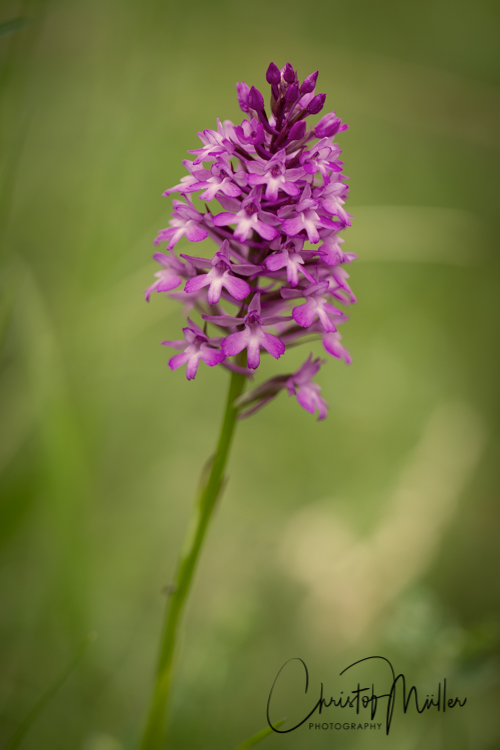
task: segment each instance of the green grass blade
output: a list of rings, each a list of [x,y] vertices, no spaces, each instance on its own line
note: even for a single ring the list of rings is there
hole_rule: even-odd
[[[79,647],[74,657],[65,668],[46,689],[28,713],[15,732],[3,750],[17,750],[27,733],[38,717],[49,703],[63,684],[71,674],[83,656],[89,643],[95,639],[95,634],[91,633],[86,637]]]
[[[236,747],[235,750],[246,750],[252,747],[268,736],[273,732],[273,728],[269,726],[254,735],[241,744]],[[286,722],[286,717],[273,725],[275,730],[281,726]]]
[[[27,19],[21,17],[13,19],[0,23],[0,37],[7,35],[16,31],[24,27],[28,23]]]

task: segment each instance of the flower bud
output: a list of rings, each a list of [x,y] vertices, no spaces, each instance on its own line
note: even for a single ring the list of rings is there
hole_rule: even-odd
[[[319,121],[315,127],[315,135],[319,138],[328,137],[336,134],[341,130],[345,130],[347,126],[342,126],[342,122],[340,118],[335,115],[335,111],[327,114]]]
[[[295,123],[292,127],[289,133],[288,137],[288,141],[299,140],[303,138],[306,132],[307,126],[306,121],[302,120]]]
[[[248,102],[249,108],[253,109],[257,111],[262,111],[265,107],[263,97],[260,91],[253,86],[252,86],[250,90],[248,98]]]
[[[267,70],[266,75],[266,79],[267,83],[272,84],[280,84],[281,76],[279,68],[272,62],[271,62]]]
[[[309,113],[313,115],[319,113],[323,109],[326,97],[326,94],[317,94],[312,100],[309,105]]]
[[[293,105],[298,99],[300,95],[298,82],[294,82],[288,87],[285,97],[285,102],[287,106]]]
[[[305,94],[310,93],[314,90],[316,83],[318,75],[318,71],[317,71],[307,77],[303,82],[300,88],[301,95]]]
[[[294,69],[290,63],[286,63],[284,67],[281,72],[285,81],[291,85],[296,79],[296,75]]]

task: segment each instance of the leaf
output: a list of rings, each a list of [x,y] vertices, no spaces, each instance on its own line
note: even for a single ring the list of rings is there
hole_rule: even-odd
[[[273,727],[269,726],[257,733],[235,748],[235,750],[246,750],[252,747],[268,736],[276,729],[283,725],[287,719],[285,718],[273,724]]]

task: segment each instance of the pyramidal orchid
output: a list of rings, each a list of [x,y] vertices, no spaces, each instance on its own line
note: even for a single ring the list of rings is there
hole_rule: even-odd
[[[350,365],[351,356],[342,344],[338,326],[348,319],[342,307],[356,302],[346,268],[357,256],[343,250],[341,232],[350,226],[352,218],[344,206],[349,190],[336,137],[348,128],[333,111],[323,115],[315,125],[310,119],[324,110],[326,94],[316,93],[317,71],[302,80],[289,62],[281,70],[272,62],[265,75],[270,88],[270,106],[267,110],[262,92],[244,82],[236,84],[238,102],[244,116],[240,124],[217,120],[216,130],[206,129],[197,133],[202,145],[189,152],[194,158],[182,161],[186,172],[177,184],[165,191],[164,196],[176,194],[169,226],[159,232],[154,244],[166,244],[165,250],[152,256],[162,267],[145,293],[148,302],[156,291],[183,303],[188,316],[183,339],[162,342],[178,351],[168,361],[172,370],[186,366],[186,378],[193,381],[200,366],[223,367],[231,372],[229,393],[217,450],[202,483],[193,526],[195,530],[180,560],[166,616],[151,707],[141,749],[156,750],[163,747],[166,713],[178,627],[211,514],[219,492],[237,418],[255,413],[285,390],[302,408],[324,420],[328,407],[314,378],[326,360],[309,356],[295,372],[279,373],[243,394],[245,383],[255,375],[264,356],[286,361],[286,350],[304,341],[321,340],[325,353]],[[211,259],[178,252],[178,241],[196,243],[208,238],[217,246]]]
[[[168,255],[156,253],[154,257],[164,268],[156,274],[158,280],[145,291],[148,301],[153,292],[168,292],[181,286],[195,311],[210,325],[225,329],[225,336],[212,337],[210,347],[218,350],[220,357],[200,358],[210,366],[241,367],[242,358],[234,359],[246,349],[249,371],[259,368],[261,349],[277,359],[285,353],[289,334],[294,332],[293,345],[320,333],[315,321],[321,321],[324,350],[335,357],[339,346],[333,346],[331,335],[347,317],[331,303],[333,299],[347,305],[356,301],[347,281],[345,266],[357,257],[341,250],[339,233],[351,224],[351,217],[344,207],[348,192],[336,136],[347,128],[333,111],[323,116],[315,126],[307,118],[324,108],[325,94],[316,94],[317,71],[300,83],[297,73],[289,63],[280,70],[272,62],[265,77],[271,88],[271,109],[267,113],[262,92],[244,83],[237,84],[238,102],[246,118],[237,126],[229,120],[198,133],[202,146],[189,152],[197,158],[182,162],[188,173],[178,183],[164,194],[180,193],[181,198],[173,201],[173,213],[168,227],[159,232],[156,243],[166,242]],[[211,237],[219,247],[212,260],[174,253],[176,245],[183,236],[191,243]],[[288,318],[290,326],[279,325],[279,337],[272,327]],[[194,377],[196,369],[188,368],[187,379]],[[288,304],[290,316],[281,315]],[[180,361],[176,354],[169,363]],[[350,363],[347,352],[341,358]]]

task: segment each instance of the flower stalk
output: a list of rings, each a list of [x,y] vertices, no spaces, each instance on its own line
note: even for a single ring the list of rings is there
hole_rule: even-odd
[[[305,120],[323,110],[326,94],[315,94],[317,71],[300,82],[297,73],[289,62],[281,70],[272,62],[265,75],[271,90],[271,111],[268,115],[261,91],[244,83],[237,83],[238,103],[246,117],[240,125],[217,121],[217,131],[208,129],[198,133],[202,146],[189,152],[196,158],[182,161],[188,173],[163,194],[179,193],[168,227],[160,231],[154,244],[166,242],[165,252],[156,252],[153,257],[161,266],[152,285],[144,291],[148,302],[153,292],[163,293],[183,303],[188,325],[182,329],[185,338],[161,342],[179,352],[168,360],[171,371],[186,366],[186,379],[194,380],[201,362],[207,367],[223,366],[232,372],[224,417],[216,451],[202,478],[188,538],[181,554],[166,610],[153,695],[140,750],[160,750],[164,747],[168,706],[171,690],[178,631],[212,513],[223,486],[224,474],[237,419],[250,416],[272,401],[282,391],[287,391],[305,410],[323,420],[328,407],[314,378],[325,361],[310,355],[295,372],[273,376],[243,396],[245,381],[260,367],[262,354],[278,360],[301,341],[321,340],[326,353],[349,364],[352,357],[342,344],[338,326],[349,318],[336,304],[350,305],[356,302],[344,266],[353,262],[357,255],[342,250],[342,233],[351,223],[351,216],[343,207],[349,191],[335,137],[348,127],[332,111],[311,127]],[[212,238],[218,246],[212,259],[176,252],[176,245],[184,236],[190,244]],[[267,729],[240,747],[249,747],[267,736]],[[206,204],[216,200],[223,211]]]
[[[191,526],[179,560],[177,571],[167,607],[161,639],[161,644],[153,693],[147,723],[140,747],[143,750],[162,750],[165,741],[167,709],[172,686],[173,668],[179,627],[211,517],[223,486],[224,474],[237,420],[238,410],[234,403],[242,394],[245,386],[246,375],[236,372],[231,372],[230,382],[225,411],[218,443],[207,477],[202,476],[198,499],[195,504]]]

